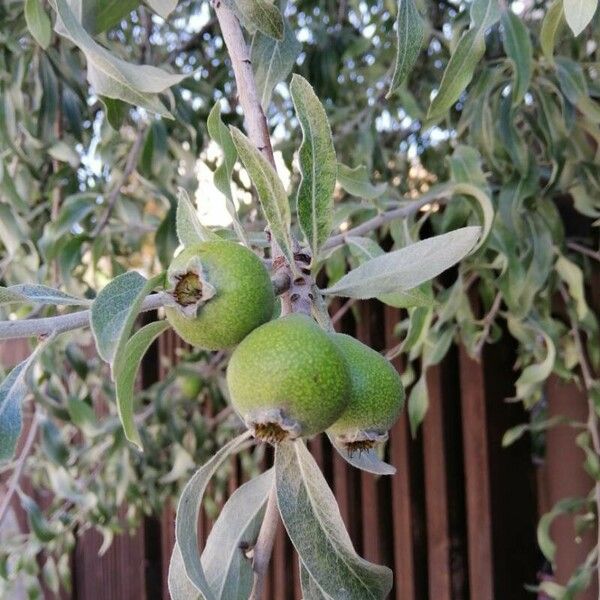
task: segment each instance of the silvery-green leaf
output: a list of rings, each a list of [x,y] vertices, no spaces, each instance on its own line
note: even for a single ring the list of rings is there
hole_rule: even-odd
[[[354,269],[343,277],[333,286],[325,290],[324,294],[343,296],[363,299],[376,297],[388,293],[411,289],[433,278],[455,264],[470,253],[475,248],[482,229],[477,226],[469,226],[417,242],[401,249],[376,257]]]
[[[83,51],[88,63],[88,80],[98,95],[121,100],[170,118],[169,113],[160,101],[157,95],[183,79],[188,75],[175,75],[150,65],[135,65],[118,58],[94,41],[82,26],[65,0],[53,0],[58,16],[55,30],[61,35],[68,38]]]
[[[352,195],[368,200],[372,200],[382,195],[387,190],[387,184],[383,183],[375,185],[371,183],[367,170],[365,166],[359,166],[353,169],[343,164],[338,163],[337,181],[346,192]]]
[[[14,367],[7,376],[0,384],[0,463],[9,460],[13,457],[16,445],[22,429],[21,403],[27,394],[28,388],[26,377],[32,367],[41,353],[54,338],[50,337],[38,345],[29,357]]]
[[[176,542],[173,548],[169,565],[168,576],[168,587],[171,600],[205,600],[205,599],[187,576],[181,550]]]
[[[380,475],[392,475],[396,473],[396,468],[380,459],[375,448],[358,452],[349,453],[347,449],[336,441],[334,437],[328,434],[329,439],[333,446],[342,458],[354,467],[373,474]]]
[[[257,30],[275,39],[281,40],[284,36],[284,21],[278,6],[269,0],[223,0],[225,4],[239,19],[246,28],[253,32]]]
[[[561,90],[568,100],[576,106],[587,118],[596,123],[600,122],[600,106],[589,97],[589,91],[583,70],[580,64],[566,57],[562,56],[555,59],[557,70],[557,75]]]
[[[145,3],[160,16],[164,19],[167,19],[170,13],[174,11],[178,3],[178,0],[145,0]]]
[[[202,499],[209,482],[212,477],[225,460],[245,442],[252,435],[247,431],[224,446],[206,463],[193,475],[186,485],[182,493],[178,504],[176,518],[176,543],[179,549],[183,562],[184,570],[190,583],[203,595],[205,600],[218,600],[209,586],[200,558],[197,525]],[[172,561],[177,559],[174,554]],[[170,575],[169,582],[173,581]]]
[[[475,70],[485,51],[485,31],[501,18],[497,0],[474,0],[471,6],[471,28],[462,35],[445,69],[438,91],[429,108],[427,118],[431,120],[442,117],[447,111],[458,99],[460,95],[470,82]]]
[[[289,536],[304,566],[320,590],[334,598],[344,598],[348,600],[382,600],[388,596],[392,586],[392,573],[388,568],[370,563],[357,555],[342,520],[337,503],[319,468],[302,441],[281,443],[277,446],[275,456],[275,468],[278,504],[281,516]]]
[[[303,600],[334,600],[332,597],[324,593],[318,586],[300,560],[299,563],[300,575]]]
[[[228,127],[223,122],[221,118],[221,110],[220,103],[217,101],[211,110],[207,119],[207,129],[210,136],[220,147],[223,152],[223,161],[214,172],[213,177],[214,184],[220,192],[224,194],[226,201],[226,207],[232,219],[233,225],[236,232],[241,241],[248,245],[247,236],[239,220],[233,197],[231,186],[231,179],[237,157],[237,151]]]
[[[143,357],[154,340],[169,327],[169,323],[165,321],[158,321],[146,325],[135,333],[127,342],[118,363],[114,369],[114,378],[116,386],[116,397],[118,413],[122,424],[126,439],[142,450],[142,443],[135,423],[133,406],[135,381],[139,366]]]
[[[413,386],[410,392],[407,403],[407,408],[411,433],[413,437],[415,437],[419,426],[422,422],[427,412],[429,404],[429,401],[427,385],[425,374],[422,374],[418,381]]]
[[[549,377],[552,371],[556,357],[556,347],[551,337],[545,331],[541,330],[539,332],[543,338],[547,350],[545,358],[541,362],[527,366],[521,373],[515,384],[516,390],[516,397],[520,399],[528,399],[539,387],[539,385]]]
[[[183,246],[190,246],[201,242],[222,239],[213,232],[202,224],[199,219],[196,211],[187,193],[183,188],[179,188],[177,209],[176,214],[176,228],[178,239]]]
[[[543,20],[539,38],[542,50],[545,57],[550,63],[554,63],[554,50],[557,34],[563,22],[563,7],[562,0],[555,0],[548,8]]]
[[[134,270],[117,276],[102,289],[92,304],[90,323],[99,355],[114,368],[114,364],[123,350],[134,322],[137,317],[144,297],[164,279],[164,273],[148,280]]]
[[[255,545],[265,512],[267,501],[274,482],[274,469],[269,470],[242,485],[232,495],[223,508],[208,537],[201,559],[208,583],[218,600],[236,600],[240,598],[248,598],[252,589],[254,577],[252,559],[246,556],[245,551]]]
[[[266,219],[273,237],[277,242],[290,265],[294,265],[290,228],[291,216],[288,198],[282,183],[273,167],[269,162],[238,128],[232,127],[230,129],[238,154],[256,189]]]
[[[566,21],[575,36],[578,36],[587,26],[591,21],[598,7],[598,0],[563,0],[564,13]]]
[[[253,37],[251,48],[251,58],[256,84],[258,89],[262,107],[266,111],[270,102],[273,88],[288,76],[301,50],[302,46],[297,40],[293,30],[286,21],[284,27],[284,39],[279,41],[258,31]]]
[[[302,129],[303,139],[299,152],[299,161],[302,178],[298,189],[297,200],[297,208],[299,223],[312,251],[312,255],[316,257],[321,246],[328,238],[332,228],[333,216],[333,193],[335,186],[337,171],[336,156],[331,131],[326,113],[310,84],[303,77],[295,74],[292,78],[290,90],[296,113]]]
[[[416,7],[413,0],[399,0],[396,24],[397,44],[396,60],[391,84],[388,92],[385,98],[389,98],[404,81],[413,67],[418,57],[424,38],[424,29],[422,20]]]
[[[432,295],[418,288],[414,288],[410,290],[394,292],[378,296],[377,299],[384,303],[397,308],[406,308],[414,306],[432,306],[435,302]],[[378,256],[385,254],[382,248],[374,241],[369,238],[364,238],[351,236],[345,239],[351,253],[357,260],[360,265]]]
[[[495,212],[489,195],[477,185],[472,185],[468,183],[456,183],[451,188],[454,194],[464,195],[472,197],[478,204],[481,211],[482,218],[481,235],[478,242],[475,246],[472,252],[478,250],[486,241],[492,228],[495,216]]]
[[[513,104],[515,105],[521,102],[531,82],[533,61],[533,51],[528,29],[520,18],[508,8],[502,12],[501,22],[503,29],[503,37],[504,47],[508,57],[513,61],[515,72],[515,81],[513,89]]]
[[[42,5],[41,0],[26,0],[25,5],[25,17],[28,29],[39,45],[45,50],[50,44],[52,32],[51,23],[49,18]]]
[[[63,292],[43,285],[33,284],[19,284],[7,287],[0,287],[0,305],[14,303],[30,303],[54,305],[82,306],[86,306],[90,304],[90,300],[79,298]]]

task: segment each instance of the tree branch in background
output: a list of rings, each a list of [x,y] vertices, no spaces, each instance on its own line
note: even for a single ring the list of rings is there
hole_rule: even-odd
[[[95,238],[100,234],[107,225],[122,188],[126,184],[136,168],[142,147],[144,132],[146,127],[140,126],[135,140],[131,147],[127,157],[124,169],[122,175],[107,197],[106,202],[106,209],[104,214],[98,223],[91,236]]]
[[[449,191],[435,190],[404,206],[381,213],[350,230],[343,233],[332,236],[323,246],[323,250],[332,249],[337,247],[343,245],[348,237],[359,237],[371,232],[379,228],[386,223],[398,219],[410,216],[426,206],[433,203],[439,203],[447,202],[450,198],[451,193]]]
[[[0,340],[46,336],[56,333],[61,333],[76,329],[88,327],[90,323],[90,309],[72,313],[50,317],[0,322]],[[145,298],[140,312],[145,312],[156,309],[172,302],[171,297],[164,293],[156,293]]]

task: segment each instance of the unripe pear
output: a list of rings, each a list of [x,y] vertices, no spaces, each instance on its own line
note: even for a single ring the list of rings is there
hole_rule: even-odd
[[[249,332],[272,318],[275,298],[269,274],[259,258],[251,251],[245,247],[231,241],[208,241],[187,247],[174,258],[166,273],[176,305],[165,308],[167,319],[182,339],[197,347],[213,350],[236,346]]]
[[[405,393],[399,374],[385,357],[351,336],[335,333],[330,335],[345,359],[351,383],[349,401],[344,413],[327,431],[337,442],[346,448],[349,453],[371,449],[376,443],[387,440],[389,430],[397,419],[404,405]]]
[[[338,419],[346,407],[349,390],[349,379],[344,360],[340,352],[328,334],[319,327],[311,318],[304,315],[294,314],[277,319],[259,327],[246,337],[234,351],[227,370],[227,380],[232,404],[256,438],[275,444],[287,439],[312,436],[323,431]]]

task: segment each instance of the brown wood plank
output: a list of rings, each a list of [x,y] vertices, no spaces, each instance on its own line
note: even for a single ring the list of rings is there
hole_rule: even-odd
[[[450,550],[447,486],[444,435],[443,395],[440,366],[429,367],[426,377],[429,396],[429,407],[423,426],[424,474],[425,482],[428,562],[428,584],[430,597],[439,600],[452,600]]]
[[[415,581],[413,546],[413,533],[411,503],[411,484],[408,448],[410,440],[406,410],[390,432],[390,462],[396,467],[397,471],[392,477],[392,501],[393,505],[392,522],[394,564],[395,596],[396,600],[417,600]],[[386,347],[390,348],[397,343],[397,339],[393,334],[393,330],[400,317],[400,310],[386,306],[385,315]],[[397,359],[392,362],[397,370],[401,371],[401,360]]]
[[[74,597],[78,600],[127,600],[138,599],[142,600],[146,598],[145,576],[144,529],[140,528],[132,537],[126,534],[116,537],[107,552],[102,556],[97,555],[102,543],[102,536],[94,530],[90,530],[77,539],[75,554],[74,585]]]
[[[461,345],[459,359],[460,365],[461,403],[463,419],[463,442],[466,488],[469,584],[471,598],[479,600],[494,600],[494,586],[491,509],[487,425],[484,376],[482,366],[470,357]]]
[[[549,429],[547,435],[546,462],[545,474],[549,505],[553,506],[559,500],[566,497],[584,497],[590,492],[593,482],[583,468],[584,454],[574,441],[579,431],[567,426],[560,426]],[[553,523],[551,534],[557,546],[556,557],[556,581],[561,584],[565,584],[578,565],[585,561],[587,555],[594,545],[595,531],[589,531],[581,536],[576,536],[572,516],[560,516]],[[550,417],[561,415],[580,422],[586,422],[588,413],[586,394],[574,384],[562,382],[557,376],[551,376],[546,385]],[[578,595],[577,600],[595,600],[599,597],[596,578],[593,578],[592,584],[587,591]]]

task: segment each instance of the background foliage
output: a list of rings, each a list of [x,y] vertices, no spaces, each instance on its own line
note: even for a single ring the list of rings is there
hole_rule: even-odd
[[[494,221],[485,245],[453,273],[419,288],[412,299],[382,295],[379,299],[407,309],[397,327],[398,345],[388,353],[406,356],[405,384],[412,386],[407,410],[414,431],[427,411],[426,367],[439,362],[453,342],[460,342],[476,357],[484,344],[509,334],[518,344],[516,399],[531,409],[531,422],[506,434],[506,444],[531,428],[543,448],[543,430],[555,423],[546,419],[542,384],[552,372],[587,388],[591,412],[577,441],[587,453],[586,469],[600,480],[597,410],[600,403],[598,327],[586,287],[593,263],[599,260],[597,227],[600,216],[600,99],[599,18],[595,2],[501,2],[326,1],[292,2],[284,8],[285,28],[257,21],[247,2],[233,2],[251,35],[253,64],[281,168],[296,189],[300,177],[294,161],[304,123],[293,90],[284,81],[292,70],[309,80],[329,117],[338,164],[333,227],[342,232],[386,210],[419,202],[421,208],[322,254],[322,278],[334,285],[351,265],[424,237],[479,222],[488,209],[477,190],[492,198]],[[132,268],[151,276],[163,270],[177,246],[176,211],[179,186],[196,195],[201,213],[220,203],[237,214],[253,244],[265,246],[264,223],[246,173],[235,162],[235,146],[221,137],[215,101],[225,123],[243,127],[223,40],[208,3],[182,0],[170,15],[171,2],[83,2],[82,27],[76,19],[78,1],[9,0],[0,5],[0,275],[4,286],[36,281],[91,300],[110,279]],[[51,344],[30,376],[42,441],[27,458],[26,473],[37,487],[53,491],[54,499],[44,510],[22,494],[33,532],[10,541],[0,552],[1,586],[8,590],[17,572],[26,573],[32,590],[37,589],[37,554],[44,543],[49,553],[43,575],[51,586],[68,571],[63,552],[73,544],[73,532],[91,526],[101,529],[106,539],[177,496],[194,465],[203,462],[238,426],[229,414],[211,424],[201,418],[198,397],[222,410],[222,358],[197,354],[140,397],[144,455],[126,443],[112,401],[104,402],[104,415],[93,413],[101,399],[114,397],[105,366],[88,352],[92,337],[80,336]],[[548,594],[561,598],[586,585],[598,561],[597,549],[565,590],[548,585]],[[47,316],[60,309],[27,304],[2,306],[3,318]],[[593,527],[597,508],[593,495],[559,507],[552,513],[579,511]],[[540,525],[540,546],[551,561],[554,554],[547,517]],[[588,226],[566,231],[565,217],[575,212],[587,219]],[[123,499],[130,507],[125,524],[116,512]],[[215,191],[207,194],[212,171],[226,202]]]

